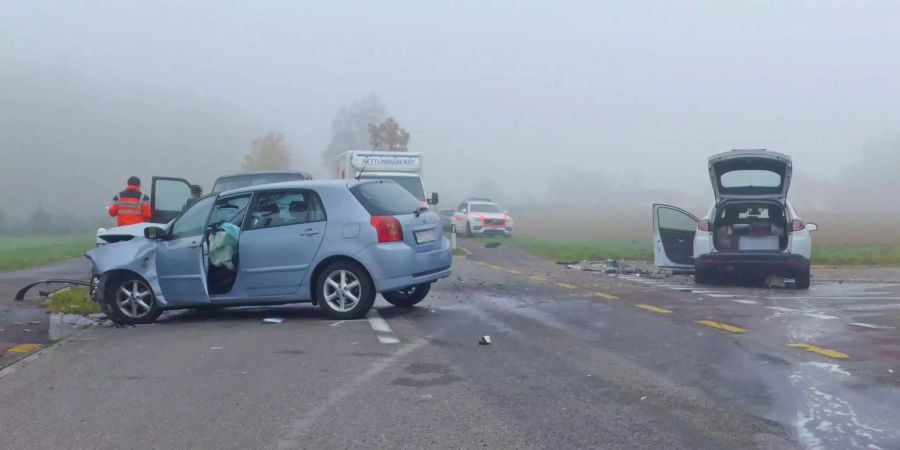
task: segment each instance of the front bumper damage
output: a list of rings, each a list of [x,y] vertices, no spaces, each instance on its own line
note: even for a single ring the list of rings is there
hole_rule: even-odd
[[[23,301],[28,291],[37,286],[46,285],[59,284],[71,286],[87,286],[91,291],[92,294],[97,287],[96,280],[82,281],[84,280],[58,279],[45,279],[47,280],[42,280],[31,283],[25,286],[18,291],[14,298],[15,301]],[[46,296],[50,293],[41,292],[41,296]]]

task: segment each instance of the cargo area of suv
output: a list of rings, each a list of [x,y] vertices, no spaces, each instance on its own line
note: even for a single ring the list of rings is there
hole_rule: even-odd
[[[724,252],[779,252],[787,249],[789,238],[789,229],[787,215],[783,206],[777,202],[755,201],[734,201],[724,203],[717,208],[715,217],[712,221],[713,228],[714,246],[717,251]]]

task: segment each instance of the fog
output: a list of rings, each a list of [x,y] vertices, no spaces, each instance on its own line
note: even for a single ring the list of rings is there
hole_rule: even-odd
[[[892,2],[443,2],[259,2],[225,5],[221,2],[146,2],[138,6],[109,2],[0,2],[0,209],[8,215],[26,215],[36,207],[97,218],[128,176],[175,175],[210,187],[215,176],[238,171],[252,140],[270,131],[282,132],[292,152],[293,168],[324,178],[331,174],[320,155],[330,142],[335,113],[372,94],[411,136],[409,149],[425,153],[426,189],[440,192],[447,208],[460,198],[486,189],[523,216],[565,202],[574,214],[605,219],[647,216],[652,202],[673,202],[701,214],[712,199],[704,158],[734,148],[764,148],[790,154],[795,159],[794,204],[825,219],[873,207],[890,217],[900,186],[893,178],[900,167],[900,58],[899,4]]]

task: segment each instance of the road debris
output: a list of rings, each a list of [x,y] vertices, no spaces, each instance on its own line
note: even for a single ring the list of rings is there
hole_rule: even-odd
[[[264,318],[262,321],[263,324],[280,324],[284,322],[284,319],[275,317],[271,317],[267,318]]]
[[[491,345],[492,341],[491,342],[491,337],[488,335],[483,335],[479,341],[479,345]]]
[[[500,246],[502,244],[499,242],[489,242],[484,245],[484,247],[489,248],[496,248]]]

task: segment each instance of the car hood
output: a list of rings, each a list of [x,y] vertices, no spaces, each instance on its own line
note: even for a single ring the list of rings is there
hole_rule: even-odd
[[[710,178],[715,194],[717,202],[732,199],[773,199],[785,202],[790,185],[792,173],[792,162],[790,156],[765,150],[732,150],[732,151],[710,156],[708,166]]]
[[[163,228],[167,227],[167,224],[151,223],[145,222],[136,224],[129,225],[110,228],[100,228],[97,232],[97,238],[101,239],[107,243],[111,243],[124,241],[139,237],[143,238],[145,229],[149,227],[154,226]]]

